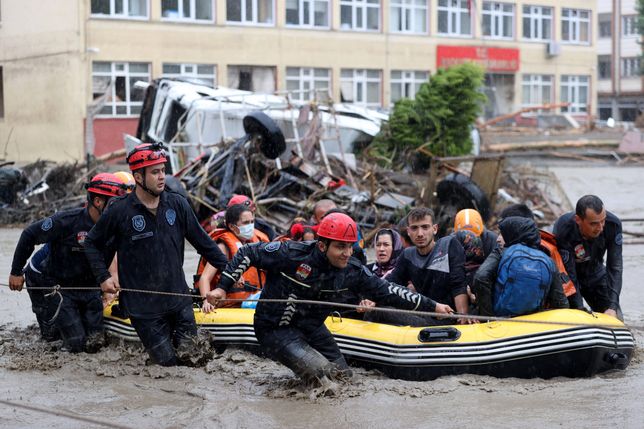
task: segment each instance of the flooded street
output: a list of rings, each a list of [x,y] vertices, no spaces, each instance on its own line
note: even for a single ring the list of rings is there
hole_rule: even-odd
[[[626,322],[635,335],[638,347],[629,369],[585,379],[520,380],[468,375],[444,377],[430,382],[412,382],[388,379],[374,372],[358,369],[351,385],[345,386],[337,397],[311,397],[295,383],[291,372],[283,366],[242,351],[230,349],[215,358],[204,368],[166,368],[145,366],[145,353],[136,345],[113,344],[96,355],[59,353],[39,340],[26,291],[12,292],[5,286],[0,287],[0,400],[74,413],[128,427],[188,427],[196,428],[241,427],[282,428],[328,427],[359,428],[403,427],[408,428],[436,426],[443,428],[494,427],[641,428],[644,417],[642,402],[644,391],[644,244],[624,246],[624,283],[621,300]],[[643,168],[593,167],[553,168],[573,203],[583,194],[594,193],[603,198],[607,209],[622,217],[644,217]],[[0,404],[0,427],[15,428],[49,427],[54,428],[87,428],[88,423]],[[13,251],[21,231],[17,229],[0,229],[0,283],[7,283]],[[197,255],[192,250],[186,254],[185,272],[191,278],[197,263]],[[643,231],[643,225],[630,223],[627,229]]]

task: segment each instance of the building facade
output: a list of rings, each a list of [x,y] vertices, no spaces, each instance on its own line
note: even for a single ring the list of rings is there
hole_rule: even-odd
[[[644,110],[644,78],[641,73],[642,37],[638,32],[636,0],[598,0],[597,10],[598,16],[597,62],[598,110],[599,118],[605,120],[611,117],[619,121],[634,121]]]
[[[559,102],[571,103],[562,109],[583,119],[596,110],[596,4],[581,0],[568,0],[565,5],[553,0],[510,1],[458,0],[81,0],[0,0],[0,71],[3,85],[0,124],[0,142],[6,143],[4,158],[22,161],[44,158],[59,160],[82,159],[86,152],[98,155],[122,147],[123,133],[134,133],[144,94],[133,86],[137,80],[147,81],[163,76],[188,78],[206,83],[262,92],[289,92],[290,98],[303,101],[328,92],[333,100],[377,108],[390,108],[400,97],[413,97],[421,84],[438,69],[465,61],[475,61],[486,69],[487,118],[517,111],[521,108]]]

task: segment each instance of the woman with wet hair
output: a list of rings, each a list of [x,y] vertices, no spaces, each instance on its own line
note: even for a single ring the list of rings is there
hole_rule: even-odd
[[[400,234],[396,231],[390,228],[381,228],[376,234],[374,240],[374,247],[376,254],[376,261],[370,268],[379,278],[384,278],[394,269],[398,258],[402,252],[403,248],[402,240]]]

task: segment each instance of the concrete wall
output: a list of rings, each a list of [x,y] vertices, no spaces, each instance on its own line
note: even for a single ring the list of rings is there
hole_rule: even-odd
[[[77,2],[66,0],[3,0],[1,4],[2,10],[2,22],[0,28],[0,65],[3,69],[4,91],[4,118],[0,119],[0,158],[24,162],[40,158],[60,161],[80,159],[84,153],[82,145],[84,104],[82,88],[86,79],[85,54],[82,42],[83,22]]]

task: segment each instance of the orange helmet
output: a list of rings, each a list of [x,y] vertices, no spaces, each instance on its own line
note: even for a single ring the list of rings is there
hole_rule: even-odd
[[[136,183],[135,182],[134,178],[130,172],[124,171],[119,171],[113,174],[125,185],[126,192],[128,193],[132,192],[135,188]]]
[[[126,160],[129,165],[130,170],[133,171],[149,166],[166,163],[167,159],[163,144],[157,143],[145,143],[135,147],[127,156]]]
[[[472,232],[478,237],[483,233],[484,229],[484,225],[483,221],[479,212],[473,209],[463,209],[456,214],[454,225],[454,231],[467,230]]]
[[[125,184],[115,175],[110,173],[99,173],[92,178],[89,182],[85,184],[85,189],[90,193],[113,197],[124,195],[126,190]]]
[[[336,241],[349,242],[354,243],[358,240],[357,233],[357,226],[354,220],[346,214],[340,213],[331,213],[323,218],[318,227],[317,232],[318,237]]]

